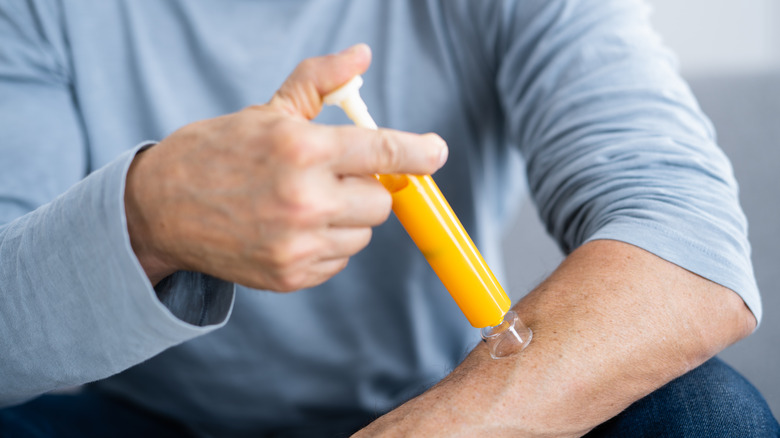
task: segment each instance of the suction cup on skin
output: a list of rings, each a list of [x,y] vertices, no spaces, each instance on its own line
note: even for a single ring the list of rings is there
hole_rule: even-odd
[[[505,358],[521,351],[530,343],[533,334],[531,330],[523,323],[515,312],[510,310],[506,314],[502,322],[498,325],[486,327],[481,330],[482,339],[487,344],[490,354],[493,359]]]

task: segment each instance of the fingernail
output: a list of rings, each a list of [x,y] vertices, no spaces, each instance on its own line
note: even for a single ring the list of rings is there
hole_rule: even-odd
[[[434,141],[439,144],[440,150],[438,160],[438,166],[441,167],[445,164],[448,158],[449,151],[446,143],[439,135],[431,133],[432,134],[426,134]]]
[[[433,143],[438,143],[439,147],[439,159],[438,163],[439,167],[443,166],[447,162],[447,158],[450,154],[450,150],[447,146],[447,142],[437,134],[430,132],[426,134],[423,134],[423,137],[430,139]]]
[[[352,45],[342,50],[337,53],[338,55],[342,55],[347,54],[355,48],[355,45]]]
[[[441,168],[446,162],[448,158],[448,148],[445,143],[443,148],[440,153],[439,162],[439,167]]]
[[[358,43],[344,49],[337,54],[341,55],[350,54],[350,53],[355,52],[359,50],[363,50],[363,48],[368,46],[364,43]]]

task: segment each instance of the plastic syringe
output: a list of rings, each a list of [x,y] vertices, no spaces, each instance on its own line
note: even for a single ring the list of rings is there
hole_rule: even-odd
[[[479,328],[491,356],[495,359],[511,356],[529,346],[533,333],[510,308],[511,301],[484,260],[447,201],[430,175],[377,175],[376,177],[391,194],[393,203],[393,211],[414,242],[451,295],[472,326]],[[358,92],[364,81],[359,75],[323,98],[325,104],[340,106],[351,120],[358,126],[376,130],[377,126]]]
[[[482,328],[501,324],[511,305],[511,301],[491,271],[449,204],[430,175],[377,175],[378,179],[392,195],[392,210],[453,298],[472,326]],[[356,77],[324,98],[324,103],[340,106],[351,120],[358,126],[373,129],[378,129],[358,91],[363,83],[361,76]]]

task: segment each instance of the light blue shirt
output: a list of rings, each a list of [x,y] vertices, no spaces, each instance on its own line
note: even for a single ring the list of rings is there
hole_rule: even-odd
[[[450,145],[450,159],[434,177],[491,266],[501,278],[500,246],[504,231],[527,186],[550,233],[567,252],[594,238],[627,241],[737,292],[760,320],[761,304],[750,261],[750,250],[730,164],[715,142],[713,130],[675,69],[675,61],[650,29],[643,2],[626,0],[359,0],[99,0],[0,0],[0,225],[0,404],[14,404],[57,387],[104,379],[94,386],[218,435],[316,425],[358,413],[382,413],[440,379],[473,347],[479,338],[394,217],[376,229],[371,245],[352,259],[347,269],[319,287],[290,294],[253,291],[196,273],[179,272],[153,291],[129,245],[123,202],[125,173],[138,147],[148,140],[159,140],[185,124],[266,101],[300,60],[366,41],[375,53],[361,93],[379,125],[415,132],[438,132]],[[317,123],[348,123],[341,112],[326,108]]]

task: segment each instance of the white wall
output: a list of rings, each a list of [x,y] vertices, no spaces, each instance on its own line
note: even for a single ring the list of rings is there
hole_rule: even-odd
[[[652,21],[664,40],[680,57],[682,73],[687,76],[715,73],[734,73],[780,71],[780,1],[776,0],[648,0],[653,7]]]

